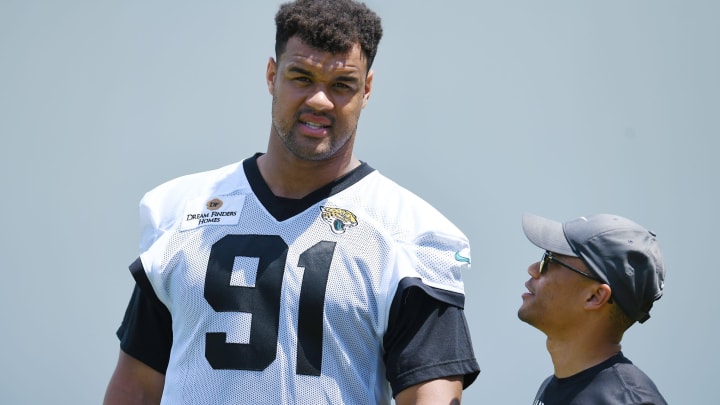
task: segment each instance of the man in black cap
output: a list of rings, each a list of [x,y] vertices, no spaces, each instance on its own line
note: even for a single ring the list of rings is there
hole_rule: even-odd
[[[522,296],[523,302],[518,312],[519,318],[547,335],[547,348],[554,364],[554,374],[544,381],[535,398],[534,405],[574,404],[667,404],[651,379],[621,353],[621,340],[625,331],[637,321],[643,324],[649,317],[649,312],[654,302],[661,297],[665,273],[661,254],[654,234],[634,222],[620,216],[603,214],[584,217],[562,223],[526,213],[523,217],[523,231],[531,242],[545,251],[541,261],[528,267],[531,278],[526,282],[527,292]]]

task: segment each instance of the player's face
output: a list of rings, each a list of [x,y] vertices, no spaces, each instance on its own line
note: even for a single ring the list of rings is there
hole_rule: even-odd
[[[587,287],[592,281],[572,271],[553,261],[546,261],[541,274],[540,269],[541,262],[534,263],[527,268],[531,277],[525,284],[527,291],[522,296],[523,302],[518,312],[518,317],[522,320],[547,333],[550,332],[554,333],[568,330],[577,325],[578,317],[583,317],[583,303],[586,299]],[[581,259],[558,255],[563,262],[580,269],[585,269]]]
[[[320,51],[307,45],[293,36],[287,43],[286,49],[277,62],[271,59],[268,64],[266,77],[269,89],[273,97],[272,108],[272,123],[271,136],[278,136],[287,150],[297,157],[304,160],[322,160],[331,158],[342,150],[351,152],[360,114],[369,97],[372,83],[372,72],[366,74],[366,60],[358,44],[345,54],[336,54]]]

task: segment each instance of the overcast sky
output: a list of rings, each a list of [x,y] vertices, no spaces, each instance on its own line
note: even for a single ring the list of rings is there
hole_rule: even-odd
[[[656,304],[647,323],[631,327],[624,340],[624,353],[652,378],[670,403],[700,404],[717,401],[714,386],[720,361],[717,290],[718,266],[718,136],[720,132],[720,3],[712,0],[500,1],[372,1],[366,2],[382,16],[385,32],[374,66],[376,73],[372,97],[361,119],[356,147],[358,157],[438,207],[471,238],[473,269],[466,275],[466,311],[482,373],[465,394],[465,404],[530,404],[539,385],[552,369],[543,334],[516,319],[528,267],[543,253],[526,240],[519,225],[523,211],[563,220],[600,212],[626,215],[658,233],[667,269],[665,296]],[[146,190],[173,177],[218,167],[266,150],[271,100],[263,78],[267,61],[273,54],[275,1],[216,1],[0,0],[0,118],[3,222],[0,294],[0,404],[100,403],[116,361],[118,342],[115,335],[134,283],[126,267],[138,255],[137,203]]]

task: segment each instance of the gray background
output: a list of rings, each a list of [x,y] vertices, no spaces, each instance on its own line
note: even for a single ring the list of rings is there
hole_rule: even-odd
[[[383,17],[385,33],[375,65],[374,92],[361,121],[356,151],[359,157],[434,204],[467,233],[473,246],[473,269],[466,275],[467,313],[482,374],[465,393],[465,403],[529,404],[541,380],[553,371],[542,334],[516,318],[528,266],[542,255],[523,236],[519,218],[526,211],[561,220],[604,211],[627,216],[658,232],[668,269],[665,293],[646,324],[631,327],[624,340],[624,352],[652,377],[670,403],[713,403],[718,364],[717,289],[718,170],[716,141],[720,128],[720,7],[715,0],[503,1],[370,1],[366,2]],[[0,404],[99,403],[116,360],[118,344],[114,335],[134,282],[125,267],[137,256],[137,202],[146,190],[172,177],[218,167],[266,149],[271,103],[263,75],[273,48],[276,1],[212,1],[0,0],[0,95],[2,251],[0,257]]]

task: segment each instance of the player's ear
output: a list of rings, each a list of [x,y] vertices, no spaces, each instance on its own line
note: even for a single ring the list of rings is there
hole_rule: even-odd
[[[374,75],[374,71],[370,70],[367,75],[365,81],[362,108],[364,108],[369,100],[372,88],[372,83]]]
[[[271,57],[270,57],[267,64],[266,73],[266,81],[270,95],[274,95],[274,84],[275,78],[277,74],[277,64],[275,60]]]

